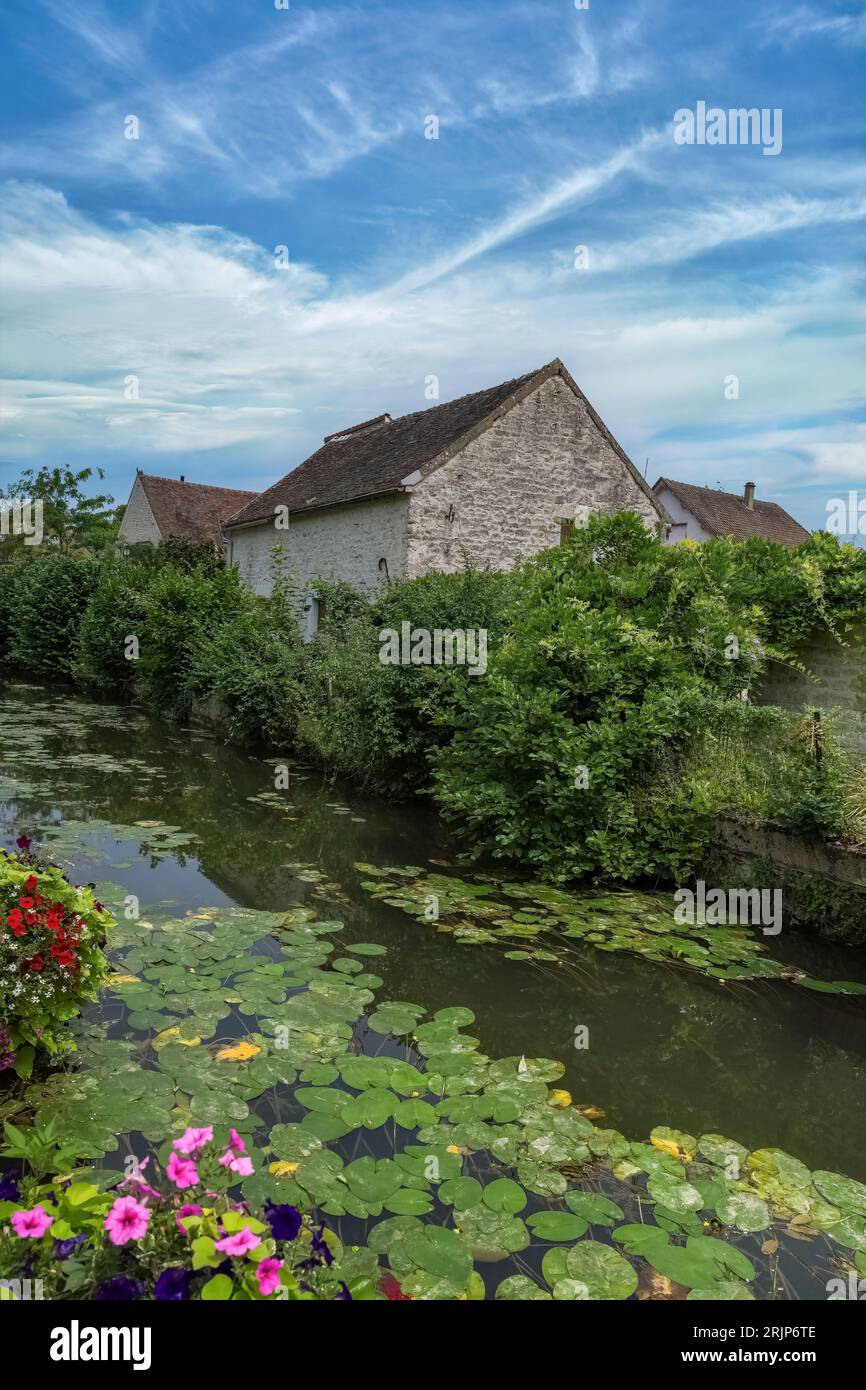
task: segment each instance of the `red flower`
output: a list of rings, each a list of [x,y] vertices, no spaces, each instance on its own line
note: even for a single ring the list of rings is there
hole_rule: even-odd
[[[44,961],[42,956],[38,955],[33,957],[30,961],[26,963],[31,971],[41,971],[44,967]]]
[[[32,909],[35,905],[32,897],[26,896],[22,896],[19,900],[20,906],[25,909]]]
[[[11,926],[20,925],[23,919],[23,916],[20,910],[16,908],[9,911],[7,918],[8,924]]]
[[[38,880],[37,880],[36,876],[31,874],[25,882],[24,887],[25,892],[31,893],[36,889]]]
[[[26,931],[24,924],[15,924],[10,924],[12,932],[16,937],[20,937],[24,935]]]
[[[72,952],[67,949],[58,950],[56,947],[52,947],[52,955],[56,955],[57,960],[59,965],[64,966],[72,966],[75,962],[75,958]]]

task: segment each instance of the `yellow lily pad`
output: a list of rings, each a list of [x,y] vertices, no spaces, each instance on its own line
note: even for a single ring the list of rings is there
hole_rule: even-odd
[[[216,1054],[217,1060],[238,1061],[245,1061],[261,1053],[261,1048],[249,1042],[243,1040],[235,1044],[222,1048]]]

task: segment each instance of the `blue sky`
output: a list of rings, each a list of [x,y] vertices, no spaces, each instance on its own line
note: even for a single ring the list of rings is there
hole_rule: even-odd
[[[0,341],[0,481],[45,461],[100,464],[117,499],[125,500],[135,469],[240,487],[263,487],[301,461],[330,432],[386,410],[395,415],[427,407],[426,382],[437,377],[441,400],[499,382],[560,356],[650,482],[660,474],[739,490],[748,477],[810,527],[824,524],[828,498],[866,486],[866,336],[863,250],[866,219],[866,4],[861,0],[730,0],[722,6],[697,0],[594,0],[582,11],[570,0],[405,0],[398,3],[249,0],[152,0],[73,4],[7,0],[3,16],[0,253],[5,326]],[[677,145],[673,116],[697,104],[782,109],[782,151],[767,157],[758,145]],[[127,117],[138,118],[138,139],[125,139]],[[288,267],[274,264],[279,246],[288,246]],[[435,116],[439,139],[424,138]]]

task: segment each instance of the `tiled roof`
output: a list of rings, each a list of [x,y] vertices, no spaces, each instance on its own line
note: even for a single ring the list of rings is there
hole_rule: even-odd
[[[557,358],[543,368],[490,388],[393,420],[387,414],[327,436],[322,446],[300,465],[232,516],[229,524],[234,527],[273,518],[276,507],[285,506],[292,513],[368,498],[396,491],[403,483],[456,453],[549,376],[562,375],[587,406],[589,414],[663,517],[665,511]]]
[[[178,536],[196,540],[219,540],[219,524],[255,498],[255,492],[208,485],[140,473],[138,479],[142,486],[162,537]]]
[[[761,537],[793,547],[809,539],[809,533],[786,511],[776,503],[755,498],[751,510],[741,495],[681,482],[661,477],[652,489],[659,495],[666,490],[670,491],[706,532],[715,537],[730,537],[738,540]]]

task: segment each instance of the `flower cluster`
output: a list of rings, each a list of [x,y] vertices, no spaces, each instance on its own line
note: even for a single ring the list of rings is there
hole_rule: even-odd
[[[41,1183],[8,1175],[0,1181],[0,1278],[36,1277],[42,1280],[46,1298],[188,1300],[351,1299],[353,1295],[334,1262],[342,1247],[332,1233],[314,1224],[292,1205],[266,1202],[259,1218],[244,1201],[234,1200],[231,1190],[239,1177],[252,1176],[255,1170],[244,1140],[233,1127],[221,1143],[214,1137],[214,1127],[189,1128],[172,1143],[164,1169],[148,1158],[110,1191],[104,1191],[85,1173]]]
[[[94,998],[108,968],[101,945],[113,920],[101,904],[94,899],[91,889],[72,886],[56,865],[40,866],[31,858],[29,839],[19,838],[17,854],[0,853],[0,1016],[5,1021],[0,1033],[0,1070],[12,1067],[27,1076],[38,1048],[50,1054],[72,1050],[73,1045],[57,1027],[80,1011],[83,1003]]]

